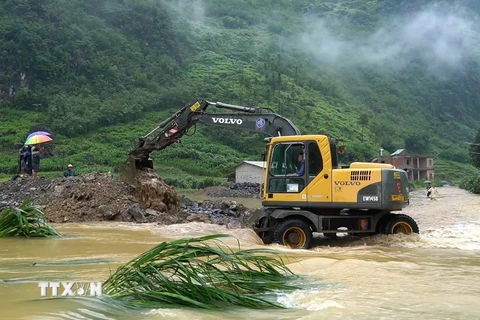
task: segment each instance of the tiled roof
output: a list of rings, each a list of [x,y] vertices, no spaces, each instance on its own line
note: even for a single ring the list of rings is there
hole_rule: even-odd
[[[393,156],[398,155],[404,151],[406,149],[399,149],[397,150],[393,153],[390,155]]]
[[[267,167],[266,166],[266,162],[264,161],[243,161],[243,162],[237,165],[237,167],[242,164],[245,163],[258,167],[263,168]]]

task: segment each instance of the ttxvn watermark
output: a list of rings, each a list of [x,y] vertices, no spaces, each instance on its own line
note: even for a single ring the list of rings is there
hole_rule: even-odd
[[[60,296],[64,297],[71,296],[69,297],[80,296],[102,296],[102,282],[40,282],[38,285],[42,297],[46,297],[49,292],[52,297]],[[47,290],[50,288],[52,290]]]

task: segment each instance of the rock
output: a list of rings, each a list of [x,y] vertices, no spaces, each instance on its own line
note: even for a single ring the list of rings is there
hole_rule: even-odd
[[[158,199],[155,199],[155,200],[151,202],[150,208],[154,210],[155,211],[162,212],[166,212],[168,209],[167,205]]]
[[[65,187],[61,185],[56,185],[58,186],[54,186],[54,194],[59,195],[64,191]]]
[[[189,199],[183,195],[182,195],[179,200],[180,200],[181,204],[184,206],[192,206],[197,205],[198,207],[198,203]]]
[[[209,187],[205,189],[207,196],[216,197],[226,197],[233,198],[231,197],[254,198],[259,198],[261,185],[258,183],[236,183],[219,186]]]
[[[157,211],[149,208],[150,209],[146,209],[145,211],[145,215],[148,216],[157,216],[161,213]]]
[[[114,220],[115,218],[119,213],[120,212],[116,212],[108,211],[105,216],[106,216],[107,220]]]
[[[123,221],[127,221],[128,222],[133,220],[133,218],[131,214],[130,214],[128,209],[127,209],[123,211],[121,215]]]
[[[145,216],[142,209],[141,209],[139,204],[138,203],[134,203],[128,210],[128,212],[133,218],[136,222],[144,222],[145,218]]]

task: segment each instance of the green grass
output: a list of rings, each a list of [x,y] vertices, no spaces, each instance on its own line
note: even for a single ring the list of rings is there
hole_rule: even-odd
[[[61,236],[59,232],[47,222],[41,206],[31,204],[33,200],[27,200],[18,207],[12,207],[0,212],[0,237],[54,237]]]
[[[470,176],[474,175],[479,171],[473,165],[467,164],[451,161],[439,159],[435,161],[435,180],[449,180],[456,184],[460,183],[463,179]]]
[[[121,267],[103,283],[103,293],[108,295],[130,307],[141,308],[171,308],[186,307],[216,310],[233,306],[237,306],[257,309],[276,308],[284,307],[266,298],[265,294],[296,289],[297,287],[287,283],[295,277],[275,251],[266,249],[234,250],[221,242],[221,238],[229,238],[233,236],[219,234],[196,238],[182,239],[170,242],[164,242],[140,255]]]

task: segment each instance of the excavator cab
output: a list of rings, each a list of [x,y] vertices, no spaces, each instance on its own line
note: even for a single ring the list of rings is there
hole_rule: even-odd
[[[337,152],[334,143],[330,146],[331,140],[324,136],[290,136],[288,137],[275,137],[270,141],[264,180],[265,187],[263,197],[265,205],[280,205],[287,202],[290,205],[303,206],[309,201],[307,185],[309,186],[314,182],[317,188],[321,189],[321,195],[316,195],[316,199],[330,200],[331,196],[330,187],[328,178],[331,174],[332,166],[332,158],[336,167]],[[322,155],[321,148],[328,150],[328,155]],[[334,157],[331,156],[330,150],[334,151]]]

